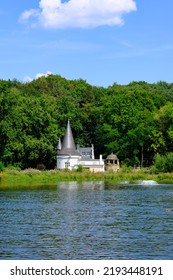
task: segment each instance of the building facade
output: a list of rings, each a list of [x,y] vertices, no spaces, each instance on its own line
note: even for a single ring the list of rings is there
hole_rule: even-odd
[[[105,170],[107,171],[111,171],[118,172],[120,169],[120,165],[119,160],[117,156],[115,154],[111,153],[112,154],[108,155],[105,161]]]
[[[76,169],[79,167],[77,166],[82,166],[84,168],[88,169],[93,172],[104,172],[105,170],[104,160],[103,159],[101,154],[99,158],[100,159],[95,159],[94,152],[94,146],[88,147],[80,147],[78,144],[76,148],[70,124],[70,121],[68,120],[67,126],[64,138],[62,144],[61,143],[60,138],[59,140],[57,148],[58,149],[57,156],[57,169],[61,170],[66,169],[73,170],[71,169]]]

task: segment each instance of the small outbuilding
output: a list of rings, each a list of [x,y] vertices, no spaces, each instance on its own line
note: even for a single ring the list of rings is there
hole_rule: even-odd
[[[120,165],[119,160],[117,156],[118,155],[116,155],[112,153],[109,155],[108,155],[105,161],[105,170],[109,171],[113,171],[118,172],[120,168]]]

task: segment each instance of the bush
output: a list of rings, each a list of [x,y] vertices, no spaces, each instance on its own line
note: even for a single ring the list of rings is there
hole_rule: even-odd
[[[169,152],[171,153],[167,153],[166,155],[162,155],[158,154],[156,155],[154,160],[154,164],[151,169],[153,173],[168,172],[173,172],[173,153]]]
[[[9,170],[20,171],[21,170],[20,166],[15,166],[12,165],[8,166],[4,169],[8,171]]]
[[[5,168],[2,162],[0,160],[0,171],[3,171]]]
[[[32,178],[32,176],[37,174],[41,174],[41,171],[36,169],[31,168],[27,168],[29,169],[26,169],[22,171],[21,170],[21,174],[25,174],[31,176]]]
[[[78,165],[77,170],[76,168],[77,172],[83,172],[83,166],[82,165]]]
[[[124,173],[131,173],[133,169],[131,166],[127,166],[124,162],[124,164],[122,164],[121,168],[121,172]]]
[[[36,169],[40,170],[41,171],[46,169],[46,166],[42,163],[38,164],[37,163]]]
[[[172,172],[173,170],[173,153],[169,152],[171,153],[169,153],[166,155],[165,166],[165,172]]]

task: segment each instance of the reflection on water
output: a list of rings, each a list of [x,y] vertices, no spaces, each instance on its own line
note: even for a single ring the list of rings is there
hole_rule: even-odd
[[[57,187],[60,189],[64,189],[73,190],[79,189],[96,190],[96,189],[103,190],[105,187],[105,182],[101,181],[83,182],[70,181],[72,182],[62,182],[58,183]]]
[[[173,259],[173,229],[172,225],[173,217],[173,185],[160,185],[150,184],[149,188],[147,184],[141,185],[117,185],[106,182],[85,182],[81,183],[73,182],[61,182],[56,186],[42,187],[29,189],[3,190],[0,191],[0,223],[1,227],[0,254],[0,259]]]

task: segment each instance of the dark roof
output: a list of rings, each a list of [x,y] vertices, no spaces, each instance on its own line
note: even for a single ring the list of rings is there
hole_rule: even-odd
[[[107,159],[112,160],[118,160],[118,158],[115,154],[111,153],[111,154],[107,156],[106,160],[109,160]]]
[[[70,124],[70,121],[68,120],[67,126],[65,134],[62,145],[62,149],[58,152],[58,155],[80,155],[80,154],[77,150],[75,145],[73,136]]]
[[[82,152],[92,152],[92,147],[81,147],[78,149]]]

